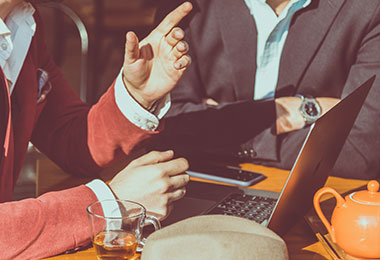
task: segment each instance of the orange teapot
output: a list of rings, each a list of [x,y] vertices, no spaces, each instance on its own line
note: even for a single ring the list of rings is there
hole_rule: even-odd
[[[328,187],[324,187],[317,191],[314,197],[314,207],[319,217],[329,233],[332,240],[335,243],[348,254],[351,256],[361,258],[380,258],[380,201],[379,182],[372,180],[367,185],[367,190],[350,193],[343,200],[342,196],[333,189]],[[337,202],[331,218],[331,225],[327,220],[320,208],[320,197],[326,193],[330,193],[335,196]]]

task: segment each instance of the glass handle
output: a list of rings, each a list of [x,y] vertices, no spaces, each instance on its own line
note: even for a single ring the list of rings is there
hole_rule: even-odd
[[[161,225],[159,220],[156,217],[152,216],[146,216],[146,217],[145,221],[150,223],[154,226],[155,230],[161,229]]]
[[[151,223],[154,227],[156,231],[162,228],[161,227],[160,221],[155,217],[153,216],[146,216],[145,220],[145,224],[147,223]],[[144,246],[146,241],[146,239],[144,236],[140,241],[137,250],[137,252],[142,252]]]

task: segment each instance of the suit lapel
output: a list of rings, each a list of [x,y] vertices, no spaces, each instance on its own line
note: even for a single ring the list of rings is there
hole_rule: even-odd
[[[290,86],[295,87],[291,90],[295,91],[298,87],[307,68],[315,54],[318,50],[337,14],[345,0],[313,0],[309,6],[295,14],[292,20],[286,42],[285,43],[281,58],[279,74],[279,80],[277,86],[277,94],[281,93],[285,94],[285,89]],[[295,93],[286,93],[290,95]]]
[[[9,101],[7,88],[2,75],[0,75],[0,146],[1,144],[0,151],[0,156],[2,156],[4,151],[5,151],[4,144],[5,137],[6,135],[9,116]]]
[[[249,97],[253,97],[254,85],[254,74],[256,70],[256,50],[257,34],[255,22],[248,8],[245,4],[244,0],[215,0],[216,9],[221,31],[223,43],[226,47],[228,58],[231,62],[231,69],[234,73],[234,89],[235,95],[238,100],[245,99]]]
[[[0,121],[0,145],[1,143],[0,152],[0,202],[8,201],[12,199],[13,183],[13,137],[11,115],[11,106],[9,88],[7,84],[5,76],[1,68],[0,69],[0,106],[1,110]]]
[[[10,141],[11,123],[11,111],[10,90],[8,86],[7,80],[4,74],[2,69],[0,67],[0,78],[1,82],[0,83],[2,92],[1,97],[3,105],[2,106],[4,110],[2,117],[1,115],[1,120],[4,121],[3,129],[1,129],[1,133],[4,137],[3,141],[2,142],[4,150],[4,156],[6,157],[8,154],[9,145],[11,140]],[[3,130],[5,134],[2,134]]]

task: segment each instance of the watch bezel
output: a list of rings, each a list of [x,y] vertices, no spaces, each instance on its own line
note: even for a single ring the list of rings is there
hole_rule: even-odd
[[[300,95],[298,93],[296,96],[300,97],[302,100],[301,104],[299,108],[301,115],[302,115],[306,125],[307,123],[308,125],[313,123],[321,116],[322,112],[321,106],[320,105],[316,99],[312,97]],[[315,109],[317,113],[316,115],[312,115],[307,112],[306,106],[309,106],[307,105],[312,105],[314,109]]]

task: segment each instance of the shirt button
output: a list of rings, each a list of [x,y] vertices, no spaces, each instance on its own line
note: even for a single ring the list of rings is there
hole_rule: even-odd
[[[149,130],[153,131],[154,127],[155,127],[153,123],[149,121],[148,123],[147,121],[147,126]]]
[[[249,156],[253,159],[257,156],[257,152],[253,149],[250,149],[249,152]]]
[[[8,45],[6,43],[2,43],[1,45],[1,49],[5,51],[6,49],[7,51]]]

